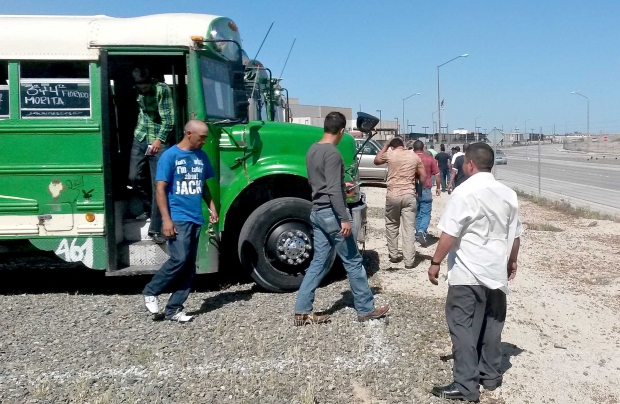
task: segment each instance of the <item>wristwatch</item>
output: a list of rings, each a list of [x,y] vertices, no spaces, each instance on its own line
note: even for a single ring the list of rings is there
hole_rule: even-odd
[[[441,262],[436,262],[431,259],[431,266],[440,266],[441,264]]]

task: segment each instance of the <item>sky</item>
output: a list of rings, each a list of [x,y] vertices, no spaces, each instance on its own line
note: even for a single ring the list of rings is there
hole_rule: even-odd
[[[229,17],[239,26],[244,48],[250,57],[254,57],[272,21],[273,27],[257,59],[279,76],[292,43],[296,42],[283,75],[283,85],[303,104],[340,106],[375,114],[385,120],[403,119],[403,98],[415,93],[421,94],[405,100],[405,121],[415,125],[414,131],[423,133],[423,126],[433,127],[433,112],[437,110],[437,66],[461,54],[470,55],[440,67],[440,89],[445,108],[442,112],[442,127],[447,123],[449,131],[460,128],[473,130],[475,118],[482,131],[503,127],[505,131],[535,128],[551,134],[555,123],[556,133],[586,131],[587,100],[570,92],[575,91],[590,97],[590,133],[620,133],[620,53],[619,0],[528,0],[508,1],[486,0],[469,1],[457,0],[429,1],[396,0],[372,1],[361,0],[263,1],[109,0],[105,1],[65,0],[0,0],[2,14],[69,14],[76,15],[103,14],[116,17],[126,17],[172,12],[213,14]]]

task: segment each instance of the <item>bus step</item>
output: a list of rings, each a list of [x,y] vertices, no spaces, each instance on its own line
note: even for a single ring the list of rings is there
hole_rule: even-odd
[[[134,241],[149,240],[148,231],[150,224],[150,220],[146,220],[125,219],[122,223],[122,236],[124,240],[133,242]]]
[[[132,242],[126,241],[118,245],[119,262],[123,265],[128,267],[139,266],[155,266],[163,264],[169,257],[167,244],[157,244],[150,240],[143,240]]]
[[[140,275],[153,274],[157,272],[161,265],[145,265],[139,266],[131,266],[117,270],[111,271],[106,271],[106,276],[127,276]]]

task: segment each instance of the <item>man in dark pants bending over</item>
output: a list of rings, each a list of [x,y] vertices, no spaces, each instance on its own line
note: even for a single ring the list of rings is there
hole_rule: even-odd
[[[181,142],[164,152],[157,165],[156,184],[157,202],[163,218],[163,234],[167,237],[170,256],[143,291],[146,307],[153,314],[159,313],[158,296],[164,292],[172,293],[165,310],[165,319],[181,322],[191,321],[192,317],[183,312],[183,304],[188,297],[196,270],[196,261],[199,237],[204,220],[202,210],[202,199],[206,202],[210,210],[210,223],[219,222],[217,211],[205,181],[215,175],[206,153],[201,149],[206,141],[208,133],[207,125],[203,121],[191,120],[185,125],[185,135]]]
[[[506,315],[506,295],[508,291],[508,281],[514,279],[517,269],[517,259],[522,231],[516,192],[495,180],[491,172],[494,162],[494,154],[491,147],[482,143],[476,143],[469,146],[464,157],[463,169],[468,179],[455,189],[440,220],[438,227],[442,233],[428,272],[429,280],[437,286],[441,261],[448,255],[446,315],[453,347],[454,365],[453,370],[454,382],[446,386],[433,387],[432,394],[444,398],[478,401],[480,384],[487,390],[494,390],[502,384],[501,364],[502,360],[501,335]]]

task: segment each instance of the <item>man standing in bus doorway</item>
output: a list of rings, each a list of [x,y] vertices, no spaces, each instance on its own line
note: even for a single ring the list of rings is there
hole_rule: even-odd
[[[158,296],[164,292],[171,292],[165,311],[165,318],[172,321],[185,322],[191,321],[193,317],[183,312],[183,305],[189,295],[196,268],[196,258],[201,227],[204,223],[202,208],[202,199],[206,202],[210,210],[210,223],[217,223],[219,219],[215,205],[205,181],[215,176],[214,172],[206,153],[201,149],[207,140],[208,129],[204,121],[192,120],[185,125],[185,134],[183,140],[163,153],[158,164],[156,176],[156,191],[157,201],[163,220],[163,235],[167,237],[170,256],[143,291],[146,308],[153,314],[159,314]]]
[[[146,213],[150,208],[150,223],[148,233],[154,242],[161,244],[166,243],[166,238],[161,234],[162,228],[162,216],[157,206],[155,180],[157,164],[162,154],[168,147],[168,141],[174,127],[174,112],[173,99],[169,87],[164,83],[157,82],[152,78],[148,69],[144,68],[135,68],[132,73],[136,88],[138,92],[137,101],[140,110],[137,123],[134,132],[134,137],[130,157],[129,180],[128,189],[136,191],[142,200]],[[143,167],[148,161],[152,185],[152,194],[150,202],[146,192],[139,187],[138,182]],[[148,216],[144,213],[136,218],[145,220]]]
[[[427,182],[427,173],[419,156],[404,148],[403,138],[396,137],[384,145],[383,149],[377,154],[374,160],[374,165],[388,164],[386,204],[385,209],[385,229],[390,262],[397,263],[404,259],[405,269],[413,269],[415,257],[415,229],[416,199],[418,195],[415,184],[417,178],[421,181]],[[402,223],[402,257],[398,252],[398,242],[401,225]],[[413,148],[416,143],[423,144],[419,141],[415,141]]]
[[[309,182],[312,189],[312,210],[310,216],[314,234],[314,255],[298,292],[295,306],[294,323],[297,326],[326,323],[330,315],[313,313],[313,304],[316,290],[329,269],[329,260],[334,249],[341,259],[347,273],[353,296],[354,307],[360,322],[381,318],[389,312],[389,306],[375,308],[373,293],[370,288],[352,227],[352,219],[347,206],[344,178],[344,166],[342,158],[336,147],[343,138],[346,125],[346,117],[339,112],[330,112],[326,117],[324,123],[324,136],[319,142],[312,145],[306,156],[306,162]]]

